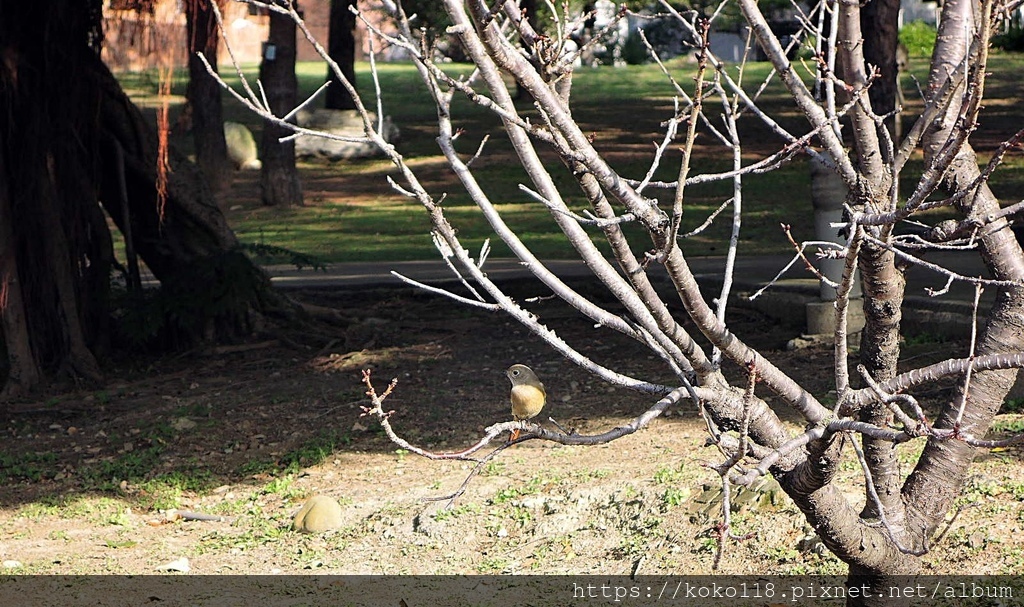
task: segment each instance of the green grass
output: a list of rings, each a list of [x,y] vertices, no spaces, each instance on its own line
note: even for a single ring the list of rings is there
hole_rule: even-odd
[[[337,431],[323,431],[309,439],[295,449],[286,453],[278,459],[261,459],[249,460],[238,469],[238,474],[245,476],[260,474],[274,474],[289,475],[297,473],[300,469],[321,464],[334,454],[337,449],[351,442],[351,438],[348,434]],[[275,488],[270,492],[278,492]]]
[[[431,242],[429,220],[418,204],[394,192],[384,179],[397,174],[388,161],[375,159],[339,163],[301,163],[308,206],[289,209],[267,208],[252,199],[225,211],[241,242],[281,247],[327,262],[433,259],[438,255]],[[654,142],[661,139],[661,123],[672,115],[672,88],[655,65],[578,69],[573,81],[573,114],[616,170],[627,176],[639,178],[647,171]],[[383,64],[378,67],[384,111],[403,132],[398,147],[435,198],[443,196],[446,213],[466,247],[475,254],[485,239],[490,239],[495,257],[511,255],[446,167],[434,140],[436,112],[412,64]],[[465,130],[458,149],[468,158],[486,134],[492,138],[475,168],[479,181],[520,238],[541,258],[565,258],[575,256],[544,206],[530,199],[517,186],[528,181],[522,168],[502,155],[492,162],[487,154],[508,154],[511,149],[496,117],[459,96],[451,109],[455,126]],[[799,159],[774,172],[745,178],[743,192],[744,215],[740,254],[787,253],[791,248],[778,225],[790,224],[797,239],[813,239],[809,178],[806,162]],[[684,206],[683,230],[695,228],[732,193],[728,182],[688,188]],[[993,54],[989,66],[992,74],[987,85],[990,100],[1011,100],[1023,95],[1017,74],[1022,59],[1011,55]],[[1019,109],[1013,103],[986,103],[978,133],[990,147],[1009,134],[1008,124],[1019,122]],[[806,127],[776,78],[759,99],[763,107],[794,133],[802,133]],[[707,230],[683,243],[688,255],[717,255],[726,252],[730,225],[727,211]],[[783,144],[749,115],[739,123],[750,163]],[[729,170],[728,153],[704,133],[699,139],[691,174]],[[995,193],[1011,201],[1024,187],[1024,159],[1016,155],[991,179]],[[572,177],[554,156],[541,148],[544,159],[572,209],[583,211],[586,206]],[[152,74],[123,74],[120,79],[131,94],[145,106],[155,107],[156,80]],[[296,66],[300,91],[308,95],[322,83],[326,68],[313,61]],[[225,119],[247,123],[258,139],[262,124],[235,100],[225,97]],[[922,58],[914,58],[904,80],[912,117],[917,88],[912,76],[924,81],[926,66]],[[357,65],[357,84],[371,107],[375,105],[368,64]],[[693,66],[679,59],[669,63],[680,85],[691,89]],[[679,153],[669,152],[655,178],[672,181],[678,169]],[[749,65],[742,78],[750,90],[765,78],[767,63]],[[910,161],[901,181],[904,195],[909,192],[922,168],[919,157]],[[629,224],[625,230],[638,254],[651,246],[646,234]],[[186,73],[176,73],[172,94],[184,95]],[[671,204],[670,193],[648,190],[648,195],[658,195],[663,208]],[[470,72],[467,65],[449,65],[444,68],[456,76]],[[607,253],[601,231],[589,227],[594,241]],[[227,81],[239,90],[237,75],[221,66]],[[529,102],[520,102],[520,110],[538,120]],[[188,151],[191,138],[177,135],[175,142]],[[929,214],[929,221],[949,215],[943,211]],[[340,180],[341,188],[326,188],[332,180]],[[255,75],[256,66],[244,66],[246,74]],[[180,107],[172,106],[172,123]]]
[[[23,453],[15,455],[0,451],[0,484],[6,484],[26,481],[31,482],[37,482],[46,477],[52,477],[57,472],[58,456],[53,453]]]

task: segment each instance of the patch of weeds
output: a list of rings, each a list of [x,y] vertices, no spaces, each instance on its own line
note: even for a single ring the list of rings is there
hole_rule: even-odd
[[[52,478],[58,471],[57,467],[58,455],[52,452],[11,454],[0,452],[0,484],[11,484],[19,482],[37,482],[45,478]]]
[[[55,541],[69,541],[70,537],[66,530],[51,530],[48,535],[48,539]]]
[[[133,448],[124,452],[114,459],[103,461],[80,470],[78,475],[87,488],[103,491],[109,491],[118,487],[120,481],[139,482],[156,468],[169,440],[174,436],[174,430],[167,424],[160,424],[153,427],[145,437],[138,437],[133,440]],[[135,442],[141,443],[148,442],[146,446],[134,447]]]
[[[973,502],[981,501],[982,497],[994,497],[1003,494],[1007,490],[1001,483],[994,481],[983,481],[976,477],[970,479],[964,489],[964,495],[968,501]]]
[[[512,564],[510,560],[506,558],[495,557],[484,559],[477,567],[477,572],[481,574],[496,574],[510,572]]]
[[[674,469],[666,467],[662,467],[655,472],[653,477],[655,484],[676,484],[682,480],[682,472],[681,468]]]
[[[611,471],[604,469],[595,469],[593,470],[579,470],[572,473],[572,478],[577,481],[599,480],[610,476]]]
[[[472,503],[465,503],[451,508],[447,508],[439,510],[434,514],[433,518],[439,522],[447,520],[455,519],[467,514],[474,514],[480,511],[479,505]]]
[[[310,438],[295,449],[286,453],[277,460],[269,459],[259,459],[247,461],[237,468],[238,474],[243,476],[287,474],[296,474],[304,468],[319,465],[332,456],[337,449],[351,443],[352,439],[348,432],[327,431]]]
[[[17,511],[15,516],[20,518],[22,517],[31,520],[38,520],[48,516],[59,516],[61,512],[61,505],[54,503],[46,503],[45,499],[38,502],[34,502],[23,505]]]
[[[241,497],[233,497],[216,504],[213,504],[208,507],[210,514],[218,514],[226,516],[237,516],[245,513],[254,498],[248,494]]]
[[[321,433],[305,442],[294,450],[282,456],[280,462],[286,473],[296,473],[302,468],[319,465],[332,456],[337,449],[351,443],[351,436],[347,433],[336,431],[330,431]]]
[[[933,345],[945,343],[949,341],[949,337],[941,334],[925,331],[923,332],[914,334],[906,335],[903,337],[905,345],[910,346]]]
[[[272,459],[255,459],[244,462],[237,470],[238,474],[246,477],[277,472],[279,468],[277,461]]]
[[[253,548],[277,541],[285,535],[290,532],[290,525],[284,525],[277,517],[273,517],[265,512],[259,505],[253,503],[244,515],[243,527],[245,531],[241,534],[230,538],[232,548],[244,550]]]
[[[210,489],[213,484],[212,474],[208,469],[192,468],[190,473],[175,471],[157,476],[141,482],[137,485],[141,492],[142,502],[151,509],[164,510],[179,507],[181,498],[184,493],[200,493]]]
[[[486,464],[480,474],[480,476],[496,476],[504,473],[506,466],[505,462],[492,460]]]
[[[212,412],[211,406],[207,403],[193,403],[191,404],[179,407],[175,410],[173,415],[176,417],[209,417]]]
[[[1024,432],[1024,415],[1001,415],[997,416],[991,428],[993,432],[1016,433]]]
[[[123,527],[129,526],[132,522],[130,509],[119,507],[105,520],[106,524]]]
[[[635,520],[628,530],[624,530],[624,534],[617,547],[611,551],[612,557],[623,560],[632,560],[648,553],[650,541],[662,524],[662,519],[651,517],[640,520]]]
[[[289,474],[284,476],[278,477],[272,480],[260,490],[263,495],[277,495],[284,499],[289,501],[304,497],[307,493],[305,490],[294,487],[295,475]]]
[[[800,559],[801,553],[794,548],[787,546],[774,546],[764,550],[764,557],[778,564],[784,564],[791,563]]]
[[[116,540],[108,539],[103,543],[109,548],[117,549],[126,548],[131,548],[136,546],[137,542],[133,540]]]
[[[130,512],[122,500],[103,496],[105,497],[83,497],[75,506],[74,518],[83,519],[94,525],[121,525],[130,523]],[[61,513],[62,518],[68,518],[67,511]]]
[[[512,487],[500,490],[495,495],[490,501],[493,505],[500,505],[527,495],[534,495],[540,493],[543,488],[550,485],[557,484],[562,480],[556,476],[546,476],[534,475],[523,487]]]
[[[664,507],[668,508],[680,506],[690,497],[690,491],[686,488],[669,487],[663,494],[661,499]]]
[[[1001,565],[1001,571],[997,572],[1001,575],[1019,575],[1020,570],[1024,569],[1024,549],[1017,547],[1012,547],[1003,554],[1003,562]]]
[[[521,507],[513,507],[508,517],[519,525],[520,529],[526,526],[532,519],[532,515],[529,509]]]

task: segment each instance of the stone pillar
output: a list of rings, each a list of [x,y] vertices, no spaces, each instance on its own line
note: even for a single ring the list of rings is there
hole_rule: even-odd
[[[812,157],[810,161],[811,181],[811,195],[814,212],[815,240],[845,243],[845,239],[838,234],[839,229],[830,225],[842,221],[843,206],[847,193],[847,189],[841,178],[831,169]],[[834,303],[836,299],[836,289],[823,281],[820,284],[819,296],[821,301],[807,304],[807,335],[832,334],[835,326]],[[864,327],[863,311],[859,301],[862,292],[858,279],[850,295],[851,302],[848,313],[848,333],[858,332]],[[845,261],[841,259],[816,259],[815,266],[825,277],[837,283],[841,281]]]

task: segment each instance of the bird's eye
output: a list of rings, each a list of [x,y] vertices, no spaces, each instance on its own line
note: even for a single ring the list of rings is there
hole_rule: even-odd
[[[521,372],[517,369],[511,372],[513,376],[516,376],[520,375]]]

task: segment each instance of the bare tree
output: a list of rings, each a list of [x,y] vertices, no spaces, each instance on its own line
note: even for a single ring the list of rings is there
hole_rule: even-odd
[[[372,404],[367,410],[378,417],[393,441],[428,458],[472,458],[503,432],[522,427],[519,439],[592,446],[628,435],[686,398],[696,402],[724,459],[714,465],[725,490],[772,475],[858,582],[885,588],[891,576],[917,572],[978,451],[1004,443],[985,436],[1024,359],[1024,255],[1009,229],[1008,216],[1024,204],[1003,208],[985,183],[1007,148],[1024,138],[1024,131],[1014,133],[981,170],[969,143],[983,95],[989,33],[1004,4],[996,0],[946,0],[921,115],[902,142],[894,142],[868,98],[877,73],[865,58],[859,2],[824,1],[808,12],[795,9],[804,25],[803,35],[820,41],[820,97],[813,94],[754,0],[735,0],[752,33],[805,120],[800,130],[789,130],[757,106],[755,88],[748,91],[707,46],[715,20],[678,12],[665,1],[663,9],[687,28],[698,57],[692,89],[664,69],[676,92],[676,113],[666,117],[665,134],[645,175],[618,174],[571,116],[573,64],[581,50],[566,43],[573,27],[556,15],[548,36],[538,36],[516,1],[443,0],[451,27],[477,68],[469,78],[452,77],[419,44],[401,4],[392,6],[399,34],[375,33],[411,54],[437,106],[439,146],[455,174],[497,234],[540,282],[600,327],[620,332],[648,347],[675,379],[667,385],[594,363],[489,279],[485,271],[486,250],[475,257],[463,247],[443,208],[393,146],[386,144],[363,102],[335,64],[331,66],[364,116],[365,135],[389,155],[401,176],[391,185],[421,203],[431,220],[438,249],[468,290],[468,296],[428,287],[465,304],[506,312],[568,359],[610,383],[651,395],[652,405],[628,423],[595,436],[548,430],[534,423],[506,422],[492,425],[474,445],[458,453],[431,453],[409,443],[393,432],[382,403],[395,384],[379,395],[366,377]],[[741,226],[744,176],[771,170],[799,155],[811,155],[840,176],[848,189],[843,244],[818,243],[820,254],[845,261],[835,306],[834,386],[838,401],[831,407],[730,330],[726,311]],[[473,171],[473,161],[486,152],[486,139],[470,158],[456,152],[451,101],[462,95],[498,116],[530,181],[521,190],[544,207],[592,272],[625,310],[613,313],[564,283],[543,264],[508,226]],[[947,277],[999,292],[991,314],[972,336],[970,356],[902,372],[897,369],[906,264],[921,263]],[[682,212],[688,186],[713,181],[732,183],[732,195],[721,207],[731,210],[732,230],[723,285],[713,299],[703,296],[679,243],[684,236]],[[966,277],[920,260],[920,251],[935,248],[977,248],[991,271],[992,279]],[[744,162],[739,116],[754,115],[779,139],[778,152],[754,162]],[[860,363],[850,369],[846,327],[855,268],[860,270],[866,325],[861,335]],[[733,161],[732,171],[697,175],[691,154],[698,131],[719,142]],[[938,205],[955,208],[963,219],[937,226],[924,237],[894,235],[894,224]],[[842,457],[852,454],[863,468],[865,509],[860,510],[832,483]],[[936,419],[928,419],[914,395],[927,386],[954,376],[960,385]],[[552,150],[573,176],[589,207],[574,211],[539,150]],[[793,433],[753,388],[757,382],[804,420],[805,430]],[[664,266],[685,313],[679,316],[653,287],[648,272],[653,265]],[[526,117],[515,107],[501,73],[510,74],[532,97],[540,116]],[[900,179],[910,155],[921,146],[928,164],[910,192],[900,191]],[[926,443],[913,471],[904,476],[896,464],[897,447],[915,441]],[[650,241],[629,241],[621,228],[627,221],[643,226]],[[655,182],[655,169],[669,161],[678,167],[678,180]],[[722,371],[724,363],[744,368],[747,379],[732,384]],[[612,257],[603,256],[590,239],[596,229],[609,241]],[[238,97],[266,118],[275,119],[257,96]],[[722,543],[729,537],[727,501]],[[691,325],[711,347],[701,347]],[[659,207],[656,189],[669,204]]]

